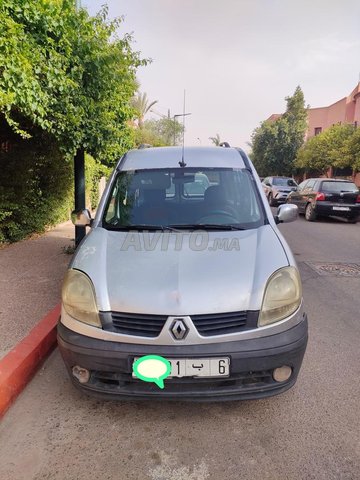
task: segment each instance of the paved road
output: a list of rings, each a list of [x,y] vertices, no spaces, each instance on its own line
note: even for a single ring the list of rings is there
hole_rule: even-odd
[[[68,380],[57,351],[53,353],[42,369],[8,413],[0,426],[0,479],[5,480],[85,479],[138,480],[224,480],[230,479],[253,480],[340,480],[360,480],[360,348],[360,277],[319,276],[306,262],[330,261],[360,264],[360,226],[330,220],[312,224],[301,219],[296,223],[280,226],[297,257],[303,278],[304,295],[310,320],[310,339],[302,370],[296,387],[281,396],[259,401],[216,404],[147,403],[122,403],[104,402],[85,397],[73,389]]]

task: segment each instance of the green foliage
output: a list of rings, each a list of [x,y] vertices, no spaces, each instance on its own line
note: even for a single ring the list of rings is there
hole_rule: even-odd
[[[125,34],[121,39],[116,33],[121,24],[121,20],[108,21],[106,6],[96,17],[90,17],[84,8],[76,12],[74,0],[1,0],[0,8],[0,110],[11,127],[24,138],[28,138],[34,134],[34,128],[40,128],[55,138],[63,151],[71,157],[80,146],[109,165],[133,144],[133,135],[127,122],[134,116],[134,111],[129,102],[136,88],[135,72],[137,67],[145,63],[131,47],[131,37]]]
[[[353,132],[344,142],[343,154],[343,158],[346,163],[351,166],[354,172],[360,171],[360,128],[356,128]]]
[[[44,134],[38,134],[33,139],[20,142],[8,153],[0,152],[0,161],[1,176],[0,185],[0,242],[12,242],[17,241],[34,232],[43,232],[46,226],[55,224],[61,221],[68,219],[73,199],[73,177],[71,164],[64,161],[63,155],[54,141],[48,136]]]
[[[149,144],[153,146],[170,146],[179,144],[182,138],[183,130],[183,126],[175,119],[165,117],[158,120],[153,119],[145,121],[142,128],[135,129],[135,142],[137,146],[144,144]]]
[[[0,152],[0,242],[18,240],[67,218],[73,203],[73,173],[72,160],[76,151],[81,147],[104,164],[110,165],[126,151],[134,146],[134,131],[130,124],[136,113],[129,102],[138,86],[135,75],[137,67],[147,63],[131,48],[132,38],[125,33],[121,39],[116,33],[121,26],[121,18],[110,22],[107,17],[107,6],[103,8],[97,16],[91,18],[85,9],[75,10],[75,0],[0,0],[0,126],[2,137],[14,147],[9,153]],[[87,157],[86,165],[89,200],[93,208],[98,202],[97,179],[108,172],[91,157]]]
[[[143,93],[137,92],[137,95],[132,98],[131,103],[135,111],[136,111],[135,118],[138,122],[138,126],[141,130],[143,127],[145,114],[149,112],[152,107],[159,101],[156,100],[151,102],[149,101],[145,92]]]
[[[20,240],[35,232],[43,232],[47,227],[69,219],[70,213],[73,207],[73,165],[64,160],[64,154],[59,149],[56,142],[47,135],[39,133],[31,139],[19,142],[9,153],[0,152],[0,166],[2,174],[0,181],[0,242],[12,242]],[[87,203],[93,210],[97,207],[99,200],[99,181],[101,177],[109,175],[110,169],[96,161],[90,155],[86,155],[86,190],[88,195]]]
[[[252,150],[251,157],[260,176],[275,175],[291,175],[295,167],[295,160],[299,149],[303,143],[307,126],[306,122],[307,118],[304,96],[300,87],[297,87],[292,97],[286,97],[287,106],[286,111],[280,118],[273,122],[268,120],[264,122],[252,133]]]
[[[209,140],[214,144],[212,145],[219,146],[221,142],[220,136],[217,132],[215,137],[209,137]]]
[[[91,209],[95,209],[99,202],[99,182],[102,177],[107,177],[110,175],[111,169],[102,164],[98,162],[90,155],[86,154],[85,157],[85,168],[86,190],[88,198],[86,203],[91,206]]]
[[[347,124],[343,125],[338,124],[331,127],[319,134],[309,139],[303,147],[299,150],[296,163],[297,166],[303,169],[317,171],[324,174],[331,166],[340,168],[349,167],[356,168],[356,158],[360,158],[360,150],[356,151],[356,140],[352,140],[359,136],[352,125]]]

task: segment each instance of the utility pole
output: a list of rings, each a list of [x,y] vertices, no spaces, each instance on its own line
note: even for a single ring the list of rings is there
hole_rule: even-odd
[[[86,205],[85,196],[85,152],[83,148],[78,148],[74,158],[74,189],[75,211],[79,211],[84,210]],[[86,227],[80,226],[75,226],[75,246],[77,247],[86,234]]]
[[[79,147],[76,152],[74,159],[74,193],[75,211],[79,211],[84,210],[86,205],[85,194],[85,153],[84,149]],[[77,247],[86,234],[86,227],[79,226],[75,226],[75,247]],[[75,0],[75,7],[77,11],[81,6],[81,0]]]

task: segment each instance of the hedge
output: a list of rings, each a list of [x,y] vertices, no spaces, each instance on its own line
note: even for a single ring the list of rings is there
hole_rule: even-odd
[[[65,160],[63,154],[55,142],[43,135],[34,139],[20,141],[13,146],[9,152],[0,151],[0,243],[18,241],[33,233],[39,233],[44,232],[46,228],[68,219],[73,206],[73,163]],[[100,177],[108,174],[108,169],[94,160],[91,156],[86,155],[86,177],[87,205],[92,208],[96,208],[98,201],[98,184]]]

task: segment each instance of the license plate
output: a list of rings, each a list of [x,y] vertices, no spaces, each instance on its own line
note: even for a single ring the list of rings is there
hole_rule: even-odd
[[[334,206],[331,208],[335,211],[348,211],[351,209],[348,207],[336,207]]]
[[[171,373],[168,378],[177,377],[206,377],[210,378],[215,377],[225,377],[229,376],[230,359],[227,357],[217,358],[210,358],[176,359],[166,358],[171,364]],[[133,361],[137,361],[136,357]]]

